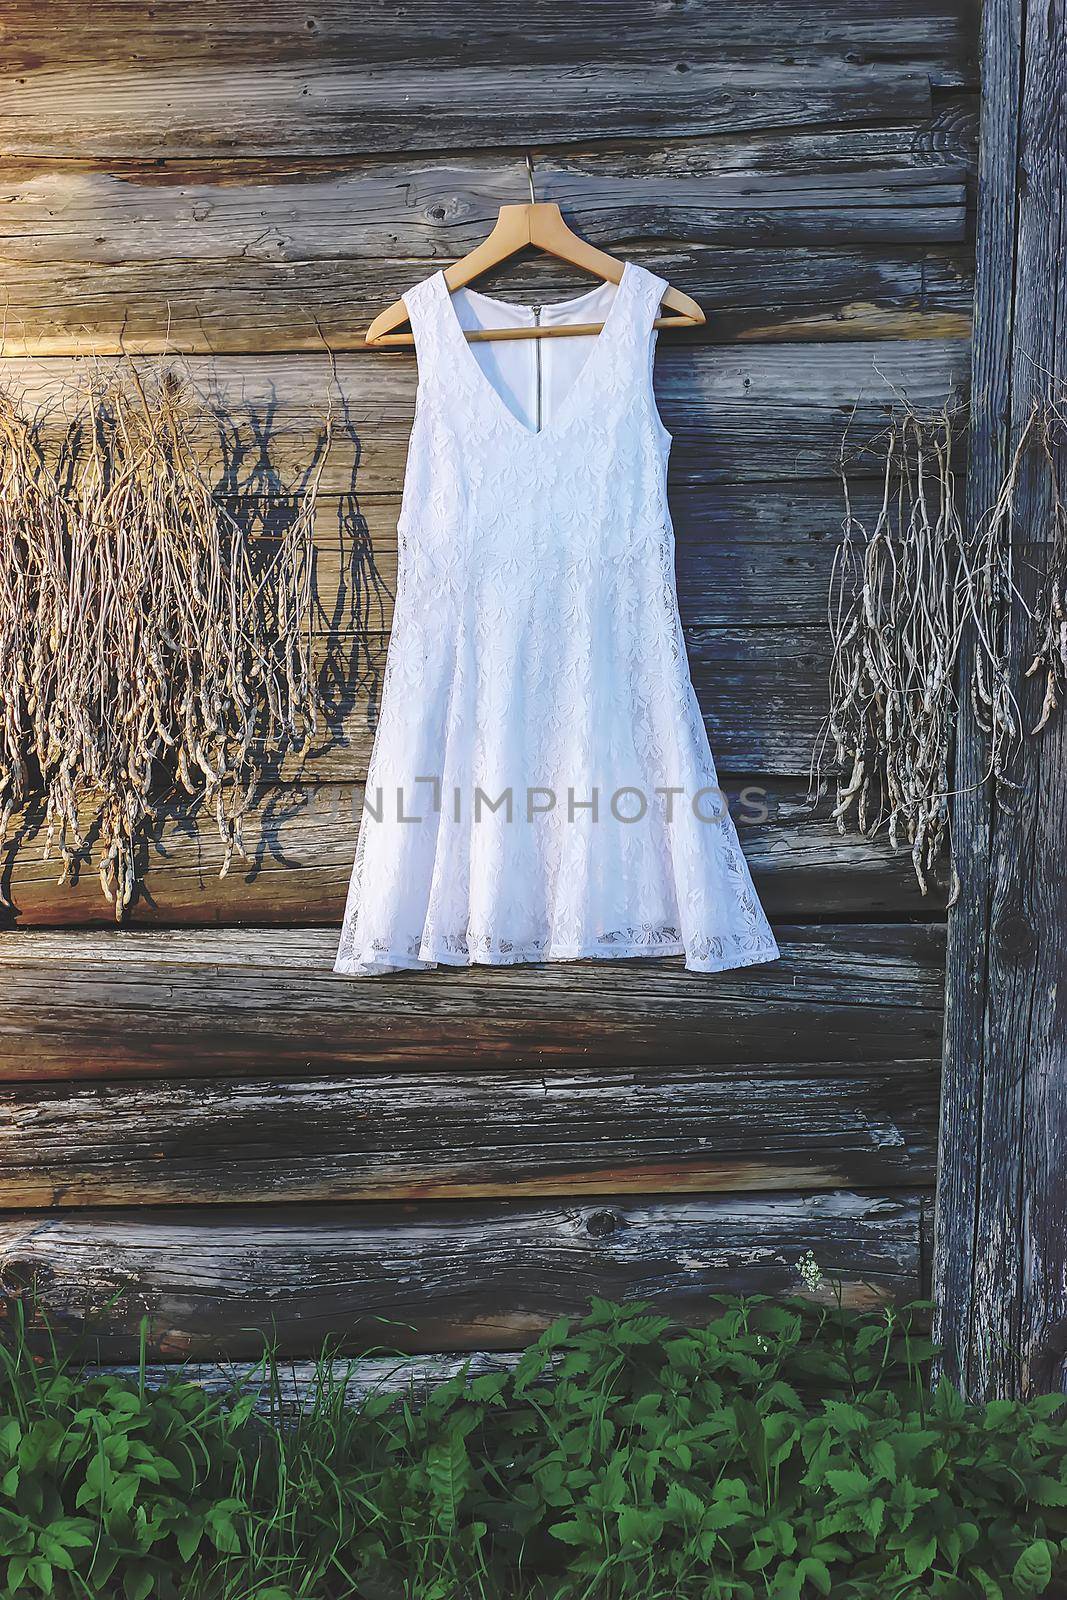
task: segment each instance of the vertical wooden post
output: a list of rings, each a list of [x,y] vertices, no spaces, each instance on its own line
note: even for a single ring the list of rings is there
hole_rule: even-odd
[[[986,759],[980,735],[964,705],[958,740],[956,854],[963,894],[950,919],[941,1147],[935,1254],[935,1288],[946,1369],[972,1396],[1009,1395],[1063,1387],[1067,1376],[1067,707],[1044,733],[1026,742],[1018,772],[1022,785],[1010,814],[991,801],[983,780]],[[989,506],[1037,396],[1067,383],[1067,25],[1063,0],[986,0],[982,24],[982,110],[968,515],[973,521]],[[1027,463],[1018,504],[1016,577],[1027,602],[1041,585],[1050,510],[1047,483],[1035,455]],[[1012,656],[1021,682],[1030,643],[1023,604],[1015,603],[1010,623]],[[1036,723],[1040,691],[1035,679],[1022,690],[1026,726]]]

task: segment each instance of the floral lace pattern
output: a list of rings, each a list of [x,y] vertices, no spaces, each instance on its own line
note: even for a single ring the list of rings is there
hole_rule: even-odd
[[[431,966],[680,955],[693,971],[712,972],[776,959],[778,951],[721,796],[707,736],[692,685],[678,610],[666,477],[669,444],[653,396],[654,320],[665,282],[630,263],[620,284],[551,310],[558,320],[591,321],[587,301],[612,294],[600,336],[555,340],[473,346],[467,342],[442,273],[424,281],[406,296],[417,348],[419,382],[400,522],[397,596],[367,793],[335,971],[357,977]],[[523,377],[534,360],[548,363],[548,387],[537,365],[537,428],[509,402],[478,349]],[[572,347],[563,355],[534,354],[541,344]]]

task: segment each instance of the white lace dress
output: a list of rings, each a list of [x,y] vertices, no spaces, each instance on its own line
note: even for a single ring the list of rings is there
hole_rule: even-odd
[[[670,439],[658,416],[652,386],[656,312],[665,281],[630,263],[619,286],[604,284],[577,299],[537,309],[505,304],[465,289],[452,296],[440,272],[405,296],[416,343],[419,380],[400,522],[397,596],[378,723],[336,971],[359,977],[440,964],[491,964],[684,954],[687,968],[705,973],[772,960],[779,954],[726,809],[690,676],[678,611],[665,475]],[[598,336],[468,343],[463,328],[527,324],[539,317],[544,324],[605,320]]]

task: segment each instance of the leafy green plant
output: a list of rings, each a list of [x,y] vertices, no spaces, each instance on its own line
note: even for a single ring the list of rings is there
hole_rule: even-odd
[[[355,1407],[346,1402],[345,1373],[325,1358],[300,1414],[284,1416],[277,1368],[266,1359],[260,1379],[215,1399],[179,1377],[160,1389],[66,1366],[52,1351],[34,1357],[17,1328],[0,1366],[0,1595],[179,1600],[731,1600],[1016,1600],[1051,1592],[1067,1571],[1067,1418],[1062,1397],[969,1407],[947,1383],[930,1392],[921,1311],[858,1315],[811,1302],[723,1301],[702,1328],[682,1328],[644,1306],[595,1302],[585,1320],[551,1326],[506,1372],[451,1378],[423,1398],[377,1392]]]

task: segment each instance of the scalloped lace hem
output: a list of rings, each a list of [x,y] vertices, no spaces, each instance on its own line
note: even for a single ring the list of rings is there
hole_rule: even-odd
[[[339,953],[332,970],[339,975],[353,977],[372,977],[401,972],[431,970],[439,966],[451,967],[533,965],[549,962],[593,961],[629,959],[655,959],[685,955],[685,970],[704,973],[715,973],[771,962],[781,957],[779,947],[773,939],[727,952],[719,947],[732,941],[712,937],[708,942],[708,955],[691,954],[680,940],[652,940],[642,943],[616,944],[609,941],[593,947],[552,945],[545,949],[522,947],[503,949],[446,949],[420,946],[416,956],[394,951],[375,951],[361,956]]]

